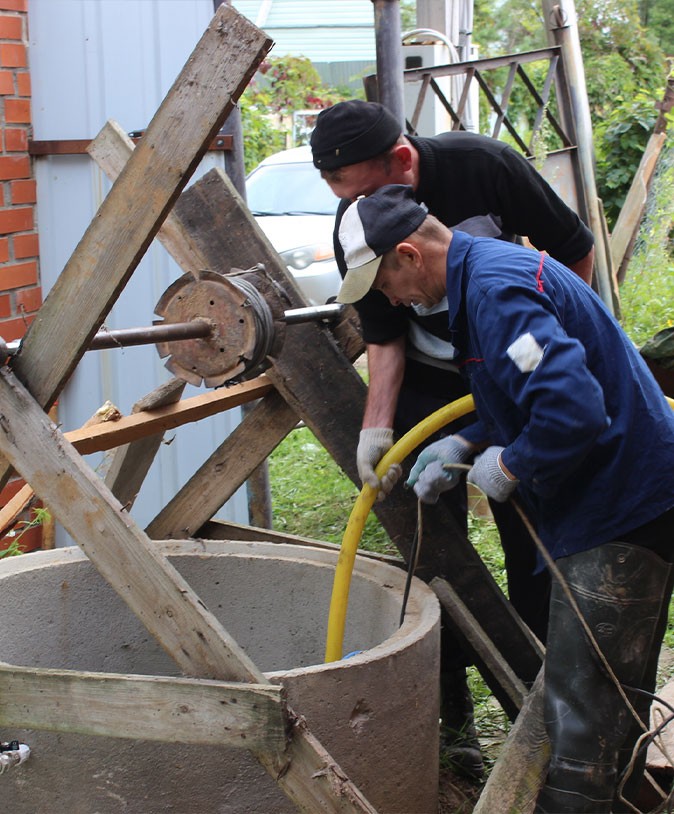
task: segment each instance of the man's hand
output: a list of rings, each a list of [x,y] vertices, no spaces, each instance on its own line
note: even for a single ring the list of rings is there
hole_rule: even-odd
[[[402,467],[398,464],[392,464],[380,481],[374,470],[384,454],[393,446],[393,430],[388,428],[366,428],[361,430],[357,452],[357,469],[362,482],[366,483],[375,489],[380,489],[378,499],[382,500],[391,490],[402,474]]]
[[[509,477],[504,470],[500,460],[501,453],[505,447],[497,446],[490,446],[481,455],[477,457],[467,477],[468,482],[472,483],[478,487],[483,493],[497,502],[502,503],[507,501],[519,484],[519,480]]]
[[[462,468],[452,468],[456,464],[462,464],[470,458],[473,453],[473,448],[453,434],[430,445],[420,453],[405,485],[413,487],[417,496],[423,503],[436,504],[440,494],[455,487],[459,482]]]

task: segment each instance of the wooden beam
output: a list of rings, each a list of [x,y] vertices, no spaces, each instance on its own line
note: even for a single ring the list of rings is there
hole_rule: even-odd
[[[153,118],[131,159],[105,199],[32,324],[13,363],[14,370],[43,408],[51,405],[69,377],[145,252],[168,212],[196,168],[204,153],[272,44],[265,35],[226,3],[219,7],[207,29]],[[194,114],[198,99],[198,115]]]
[[[526,699],[521,711],[510,732],[472,814],[532,814],[537,797],[546,777],[550,754],[550,747],[544,725],[543,706],[543,671],[541,671]]]
[[[263,374],[255,379],[246,382],[215,390],[155,409],[141,412],[128,416],[122,416],[119,420],[73,430],[64,434],[66,439],[82,454],[88,454],[113,448],[161,432],[220,413],[262,397],[273,391],[273,386],[266,376]]]
[[[297,415],[276,391],[272,391],[259,402],[185,485],[152,521],[146,529],[146,533],[153,539],[177,539],[190,537],[214,515],[297,424]]]
[[[113,183],[119,177],[135,148],[134,143],[119,124],[109,120],[89,146],[86,150]],[[181,223],[171,210],[166,216],[156,236],[159,241],[178,264],[183,271],[190,272],[207,267],[205,261],[201,256]]]
[[[610,237],[610,246],[613,266],[619,284],[624,281],[645,209],[649,190],[656,165],[666,139],[666,133],[651,134]]]
[[[479,658],[488,675],[493,676],[501,690],[506,692],[510,702],[508,713],[514,718],[517,711],[521,708],[528,691],[526,686],[515,674],[504,657],[493,644],[473,615],[462,601],[455,590],[448,581],[437,577],[430,581],[430,586],[460,634],[467,639],[471,648]]]
[[[198,530],[195,538],[203,542],[211,540],[236,541],[261,541],[279,544],[306,546],[328,550],[338,554],[341,546],[334,543],[249,525],[244,525],[218,519],[211,519]],[[367,559],[371,559],[401,568],[406,569],[404,561],[398,556],[379,553],[374,551],[358,550],[358,556]]]
[[[200,679],[170,678],[25,668],[0,663],[0,726],[14,727],[120,738],[178,743],[193,743],[249,749],[284,749],[285,731],[281,687],[268,684],[225,683]]]
[[[104,479],[106,485],[128,512],[131,508],[161,445],[164,435],[163,430],[154,434],[117,448]],[[132,408],[132,414],[155,410],[164,406],[174,404],[179,401],[186,385],[184,381],[174,378],[163,384],[134,404]]]

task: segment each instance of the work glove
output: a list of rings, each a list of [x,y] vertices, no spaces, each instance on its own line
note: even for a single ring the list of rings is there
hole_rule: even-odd
[[[476,486],[486,495],[497,502],[502,503],[507,501],[519,484],[519,480],[511,480],[502,469],[500,463],[500,455],[504,448],[500,446],[490,446],[480,455],[476,459],[467,477],[468,481]]]
[[[389,428],[366,428],[361,430],[357,452],[357,467],[359,476],[362,482],[366,483],[375,489],[379,489],[378,500],[382,501],[391,490],[402,474],[402,467],[398,464],[392,464],[381,480],[377,476],[374,469],[384,455],[393,445],[393,430]]]
[[[430,445],[420,453],[412,469],[406,485],[413,487],[418,498],[425,503],[436,504],[441,493],[455,487],[459,482],[461,474],[461,468],[452,468],[452,464],[463,464],[474,454],[469,446],[450,435]]]

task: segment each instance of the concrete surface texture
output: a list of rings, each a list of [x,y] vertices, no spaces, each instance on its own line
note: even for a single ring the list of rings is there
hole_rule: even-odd
[[[357,557],[352,582],[344,652],[363,651],[354,656],[328,665],[322,663],[336,555],[331,551],[287,545],[214,541],[168,541],[159,545],[207,606],[271,681],[285,685],[290,706],[305,717],[312,731],[381,814],[433,814],[438,806],[438,678],[439,606],[432,591],[415,578],[403,627],[397,627],[406,575],[395,567]],[[81,814],[285,814],[296,810],[251,755],[242,750],[0,728],[0,741],[19,739],[33,750],[27,762],[7,772],[0,781],[0,809],[19,814],[46,814],[57,811]],[[68,548],[0,560],[0,661],[21,666],[163,676],[178,674],[174,664],[77,548]]]

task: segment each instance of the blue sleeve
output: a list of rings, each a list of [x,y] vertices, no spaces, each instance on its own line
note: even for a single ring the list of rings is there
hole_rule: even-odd
[[[501,457],[506,467],[535,493],[545,497],[555,493],[559,484],[580,467],[600,435],[609,424],[602,388],[587,366],[584,348],[580,341],[567,335],[555,311],[554,305],[545,295],[526,288],[496,286],[483,293],[476,312],[476,324],[486,375],[482,377],[484,390],[481,394],[491,415],[505,427],[520,426],[520,432],[507,446]]]

